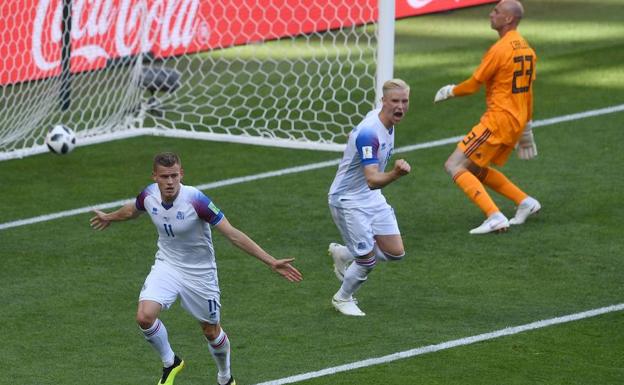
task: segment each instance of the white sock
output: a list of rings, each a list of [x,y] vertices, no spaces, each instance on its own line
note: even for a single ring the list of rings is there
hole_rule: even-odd
[[[376,260],[374,256],[361,259],[355,259],[355,262],[350,265],[346,271],[340,290],[337,292],[336,297],[342,300],[346,300],[350,299],[364,282],[370,272],[374,268]]]
[[[140,328],[145,338],[154,348],[160,356],[164,367],[168,367],[173,365],[175,355],[168,340],[168,334],[164,324],[158,319],[157,319],[151,327],[147,329]]]
[[[209,350],[215,361],[218,371],[218,377],[217,379],[220,384],[226,383],[229,379],[231,375],[230,370],[230,345],[229,340],[222,328],[220,333],[215,340],[208,340],[208,344]]]

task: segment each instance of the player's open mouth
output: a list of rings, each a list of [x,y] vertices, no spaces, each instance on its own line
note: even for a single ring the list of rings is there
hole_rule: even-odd
[[[403,113],[401,112],[396,112],[395,111],[394,116],[398,118],[402,118],[403,117]]]

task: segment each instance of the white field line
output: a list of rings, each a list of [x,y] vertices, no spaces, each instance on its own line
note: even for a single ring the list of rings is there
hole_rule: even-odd
[[[225,186],[268,178],[313,170],[337,165],[341,159],[327,161],[273,171],[242,177],[233,178],[197,186],[196,187],[201,190],[213,189]],[[0,231],[11,228],[33,224],[90,212],[94,209],[108,209],[118,207],[133,199],[131,198],[122,200],[100,204],[44,215],[18,220],[2,223],[0,223]],[[624,104],[605,108],[551,118],[549,119],[534,121],[533,126],[537,127],[602,115],[624,111]],[[464,136],[457,136],[449,138],[396,148],[395,153],[401,153],[441,146],[455,143]]]
[[[421,347],[384,356],[355,362],[297,375],[275,380],[260,383],[255,385],[278,385],[294,383],[333,374],[386,363],[452,348],[463,346],[537,329],[579,320],[618,311],[624,310],[624,303],[618,304],[559,317],[538,321],[523,325],[505,328],[491,332]]]

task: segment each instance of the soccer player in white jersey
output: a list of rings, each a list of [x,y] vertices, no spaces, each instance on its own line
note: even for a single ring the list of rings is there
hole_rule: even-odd
[[[110,213],[94,210],[95,216],[89,221],[95,230],[104,230],[112,221],[121,221],[135,218],[144,212],[148,213],[158,232],[158,248],[154,263],[140,293],[136,320],[146,339],[161,357],[163,364],[163,373],[158,385],[172,385],[177,374],[184,366],[184,362],[172,351],[165,326],[158,318],[161,310],[169,308],[179,296],[183,308],[199,321],[218,370],[217,381],[220,385],[236,385],[230,370],[230,344],[227,336],[220,324],[220,293],[211,231],[211,227],[216,229],[236,246],[269,266],[273,270],[291,282],[302,281],[302,274],[290,264],[294,259],[276,259],[266,252],[244,233],[232,226],[216,205],[198,189],[182,184],[183,171],[179,157],[173,153],[161,153],[154,157],[152,178],[155,182],[144,189],[135,200]]]
[[[367,278],[377,261],[396,261],[402,259],[405,253],[403,243],[393,209],[387,202],[380,189],[410,172],[410,165],[403,159],[396,160],[392,169],[388,173],[384,171],[394,148],[395,125],[404,118],[409,106],[409,87],[401,78],[386,81],[383,86],[382,107],[368,113],[361,123],[350,132],[347,146],[328,195],[328,202],[333,219],[341,234],[344,244],[330,243],[329,252],[334,261],[334,270],[342,285],[332,298],[332,305],[341,313],[352,316],[364,316],[353,295]]]

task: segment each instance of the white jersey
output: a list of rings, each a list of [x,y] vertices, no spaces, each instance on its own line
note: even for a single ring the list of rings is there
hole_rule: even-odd
[[[335,207],[352,206],[367,206],[371,204],[377,204],[385,201],[380,189],[371,190],[368,185],[364,173],[364,167],[376,163],[380,172],[384,171],[394,147],[394,127],[387,129],[379,118],[380,109],[376,109],[369,112],[360,124],[351,131],[345,150],[329,192],[329,203]]]
[[[157,261],[162,261],[173,267],[180,272],[195,275],[204,275],[209,274],[216,277],[216,264],[211,232],[211,227],[217,224],[224,218],[224,214],[220,211],[206,195],[194,187],[181,185],[179,193],[172,205],[162,202],[159,186],[155,183],[148,186],[137,196],[135,204],[137,209],[148,213],[158,232],[158,250],[155,257]]]

